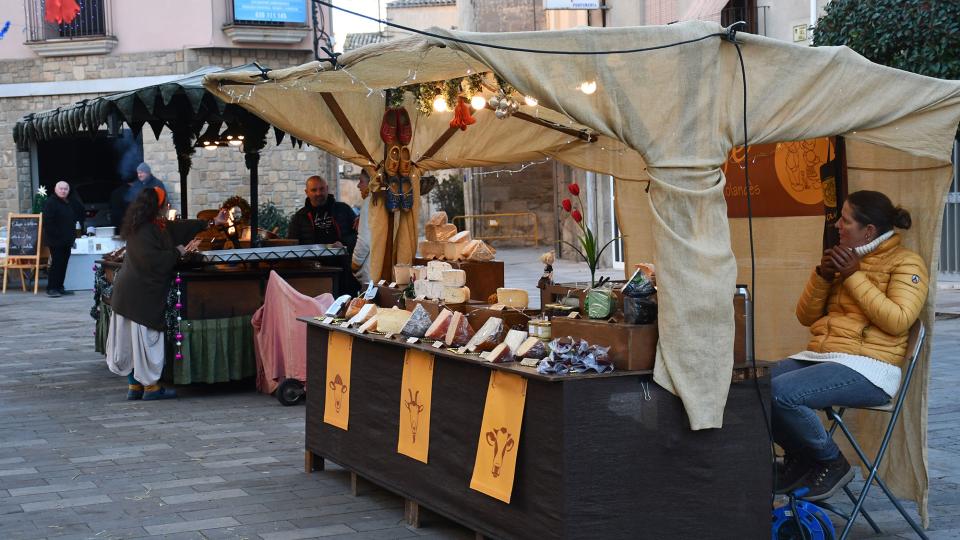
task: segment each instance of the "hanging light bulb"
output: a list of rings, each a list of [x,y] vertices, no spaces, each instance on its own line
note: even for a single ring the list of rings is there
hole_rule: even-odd
[[[207,150],[215,150],[217,149],[217,145],[213,142],[208,140],[204,140],[206,141],[203,141],[203,148]]]
[[[482,94],[477,94],[472,97],[470,101],[471,107],[475,110],[480,110],[486,107],[487,102],[485,98],[484,98]]]
[[[433,103],[433,107],[434,111],[440,113],[448,111],[447,102],[446,104],[446,99],[443,95],[439,95],[435,97]]]
[[[579,86],[579,90],[587,95],[591,95],[596,91],[597,87],[597,83],[594,81],[583,81]]]
[[[538,100],[530,96],[525,96],[524,98],[524,102],[529,106],[533,107],[538,105]]]

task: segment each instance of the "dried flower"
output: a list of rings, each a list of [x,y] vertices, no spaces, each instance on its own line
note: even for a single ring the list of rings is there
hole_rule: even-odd
[[[575,196],[579,196],[580,192],[580,190],[579,185],[575,183],[572,183],[568,185],[568,189],[571,194]]]
[[[572,203],[570,199],[563,199],[561,203],[561,205],[565,211],[570,212],[572,208]]]
[[[581,223],[583,218],[581,212],[577,209],[576,209],[572,211],[571,215],[575,222],[580,223]]]

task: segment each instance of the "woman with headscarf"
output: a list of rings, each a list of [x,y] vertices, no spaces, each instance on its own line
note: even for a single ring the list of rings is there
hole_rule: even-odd
[[[123,222],[122,236],[126,242],[126,251],[122,267],[115,280],[111,299],[112,313],[107,340],[107,363],[110,371],[128,378],[128,399],[158,400],[177,397],[175,391],[158,385],[165,359],[164,341],[166,301],[175,266],[180,256],[196,248],[199,241],[191,238],[212,224],[223,225],[226,221],[225,211],[221,211],[212,223],[199,220],[171,221],[165,220],[166,194],[162,188],[156,187],[143,190],[128,209]],[[182,239],[192,239],[184,245],[178,243]]]
[[[919,317],[927,296],[929,280],[928,271],[921,256],[901,245],[901,238],[894,229],[909,229],[913,221],[908,211],[894,205],[886,195],[875,191],[858,191],[848,196],[836,226],[839,232],[839,245],[825,251],[819,265],[811,275],[797,305],[796,314],[800,322],[811,329],[811,337],[806,350],[778,363],[771,372],[773,436],[785,452],[784,463],[777,473],[777,493],[788,493],[803,487],[810,489],[803,498],[814,501],[829,498],[855,476],[852,468],[817,416],[817,411],[829,406],[866,407],[887,404],[898,391],[910,328]]]

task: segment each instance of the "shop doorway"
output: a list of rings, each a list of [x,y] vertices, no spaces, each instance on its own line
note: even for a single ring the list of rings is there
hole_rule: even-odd
[[[58,181],[67,181],[83,203],[86,210],[84,227],[111,226],[110,204],[111,196],[115,190],[126,187],[126,183],[136,179],[136,166],[143,161],[142,137],[134,137],[129,129],[124,129],[118,137],[108,137],[105,131],[93,137],[84,135],[38,142],[35,148],[36,179],[37,187],[44,186],[50,195]]]

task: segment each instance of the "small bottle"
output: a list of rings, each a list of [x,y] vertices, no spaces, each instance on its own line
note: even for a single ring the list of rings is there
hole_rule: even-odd
[[[76,238],[80,238],[83,234],[82,233],[82,229],[81,225],[79,221],[77,221],[75,225],[75,236]]]

